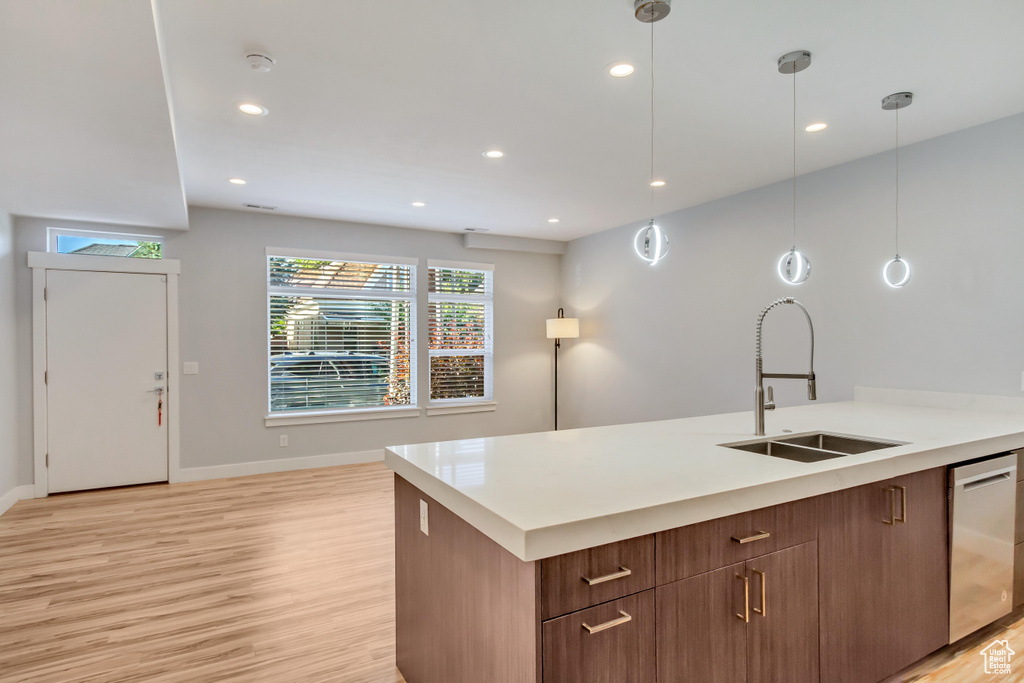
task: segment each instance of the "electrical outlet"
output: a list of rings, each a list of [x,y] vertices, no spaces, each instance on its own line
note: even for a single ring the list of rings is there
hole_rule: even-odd
[[[280,447],[285,447],[289,446],[288,435],[280,435]]]
[[[420,529],[424,534],[429,536],[428,523],[428,505],[425,500],[420,499]]]
[[[197,375],[199,370],[198,369],[198,362],[183,362],[183,375]]]

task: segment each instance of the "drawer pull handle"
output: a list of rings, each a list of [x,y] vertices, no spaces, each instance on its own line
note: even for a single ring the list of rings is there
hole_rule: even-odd
[[[620,610],[619,613],[622,616],[595,626],[591,626],[584,622],[582,626],[589,634],[593,634],[630,622],[632,618],[630,615]]]
[[[766,618],[766,576],[764,572],[756,569],[752,569],[753,574],[759,575],[761,592],[760,600],[761,604],[760,608],[756,607],[752,607],[752,611]]]
[[[619,571],[595,578],[581,577],[582,580],[591,586],[618,579],[627,577],[631,575],[631,570],[625,567],[620,566]]]
[[[894,522],[906,523],[907,519],[907,502],[906,487],[902,486],[894,487],[899,490],[901,494],[900,498],[901,500],[901,517],[894,517]]]
[[[742,580],[744,584],[744,609],[743,613],[737,613],[734,615],[745,623],[749,623],[750,619],[749,579],[749,577],[743,575],[737,574],[735,578]]]
[[[732,540],[740,544],[744,544],[765,539],[770,537],[770,532],[762,531],[758,531],[755,535],[740,538],[733,535]]]
[[[895,487],[888,487],[884,489],[887,493],[889,498],[889,509],[890,514],[888,519],[883,519],[882,522],[888,525],[893,525],[897,522],[896,512]]]

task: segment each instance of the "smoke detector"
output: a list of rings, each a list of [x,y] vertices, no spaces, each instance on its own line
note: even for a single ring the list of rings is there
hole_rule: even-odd
[[[671,9],[671,0],[635,0],[634,5],[635,17],[640,21],[644,23],[653,23],[665,18],[669,13]]]
[[[262,73],[269,72],[276,62],[273,58],[268,55],[260,53],[251,53],[246,55],[246,62],[252,70]]]

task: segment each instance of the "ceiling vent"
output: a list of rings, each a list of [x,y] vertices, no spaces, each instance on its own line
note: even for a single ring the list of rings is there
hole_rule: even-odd
[[[472,227],[468,227],[463,230],[466,232],[476,232],[483,233],[491,230],[486,228]]]
[[[259,210],[268,211],[275,211],[278,207],[276,206],[262,205],[250,203],[242,203],[243,208]]]

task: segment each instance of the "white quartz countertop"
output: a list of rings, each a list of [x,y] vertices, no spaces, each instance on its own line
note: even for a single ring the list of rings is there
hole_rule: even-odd
[[[389,447],[384,454],[387,466],[525,562],[638,536],[1024,447],[1024,399],[857,388],[854,401],[785,408],[766,414],[768,436],[823,431],[901,442],[905,445],[813,463],[804,463],[723,447],[718,444],[754,439],[752,412],[746,412],[653,422]]]

